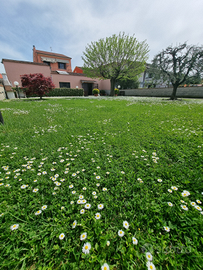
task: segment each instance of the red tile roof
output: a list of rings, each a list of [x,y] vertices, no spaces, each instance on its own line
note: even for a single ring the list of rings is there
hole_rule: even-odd
[[[56,57],[61,57],[65,58],[72,59],[72,58],[62,54],[55,53],[49,52],[38,50],[36,50],[37,55],[38,54],[40,54]]]

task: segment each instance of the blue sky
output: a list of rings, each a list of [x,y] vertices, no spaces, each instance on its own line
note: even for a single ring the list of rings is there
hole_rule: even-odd
[[[1,15],[0,32],[0,62],[2,58],[18,60],[32,61],[32,49],[34,44],[37,50],[51,51],[64,54],[72,58],[72,70],[76,66],[82,66],[83,62],[81,58],[83,52],[88,43],[122,32],[130,35],[134,34],[138,41],[147,41],[150,50],[148,63],[158,53],[163,49],[170,45],[176,45],[186,41],[190,44],[199,45],[203,45],[203,0],[100,0],[2,0],[0,4]],[[4,67],[0,63],[0,73],[4,72]]]

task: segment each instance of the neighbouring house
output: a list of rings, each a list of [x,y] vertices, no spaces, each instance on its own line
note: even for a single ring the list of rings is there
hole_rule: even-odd
[[[82,67],[80,67],[76,66],[73,72],[76,73],[83,73],[83,71]]]
[[[56,88],[84,88],[84,95],[92,95],[92,89],[97,88],[100,90],[110,90],[110,80],[93,79],[85,76],[82,72],[76,72],[77,68],[72,72],[71,62],[71,58],[62,54],[37,50],[33,45],[33,62],[26,61],[22,61],[6,59],[2,59],[6,73],[8,81],[10,84],[10,88],[15,87],[14,83],[16,80],[19,84],[19,87],[21,87],[21,80],[20,76],[25,74],[38,73],[42,73],[46,77],[51,77],[54,84]],[[13,97],[15,96],[13,92]]]

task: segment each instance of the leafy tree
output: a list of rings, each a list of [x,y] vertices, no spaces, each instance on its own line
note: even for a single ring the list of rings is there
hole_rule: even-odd
[[[138,78],[132,78],[130,79],[122,78],[116,81],[116,83],[117,86],[120,85],[121,89],[136,89],[138,88],[140,83],[139,84]]]
[[[117,80],[122,79],[131,79],[136,78],[141,73],[145,70],[145,65],[148,58],[148,54],[149,50],[146,41],[140,42],[133,36],[129,36],[124,33],[119,33],[119,35],[113,35],[105,39],[101,39],[96,42],[92,42],[86,47],[82,57],[84,64],[83,68],[84,72],[87,76],[92,78],[101,77],[105,79],[110,79],[111,85],[111,90],[110,95],[113,96],[114,94],[115,84]]]
[[[44,77],[44,75],[40,73],[36,73],[32,74],[26,74],[21,76],[21,83],[23,88],[27,96],[34,95],[32,94],[39,96],[41,100],[43,96],[55,87],[55,86],[52,81],[51,77]]]
[[[184,43],[174,47],[170,46],[168,47],[160,53],[155,56],[152,62],[151,70],[149,71],[153,73],[154,78],[164,81],[168,81],[173,85],[173,90],[171,96],[171,100],[177,99],[176,98],[177,87],[187,81],[189,77],[193,76],[198,73],[202,72],[202,67],[200,64],[202,60],[203,56],[203,47],[200,47],[192,45],[187,45],[187,43]]]

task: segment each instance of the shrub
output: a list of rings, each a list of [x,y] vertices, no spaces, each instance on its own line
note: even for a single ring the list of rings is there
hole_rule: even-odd
[[[92,94],[99,94],[100,91],[98,90],[100,89],[94,88],[92,92],[94,93]]]
[[[104,90],[100,90],[100,94],[102,95],[106,95],[106,91]]]
[[[114,92],[116,93],[114,94],[118,94],[119,93],[119,89],[115,88]]]
[[[56,88],[52,90],[47,94],[45,95],[47,96],[84,96],[84,92],[83,88]]]

